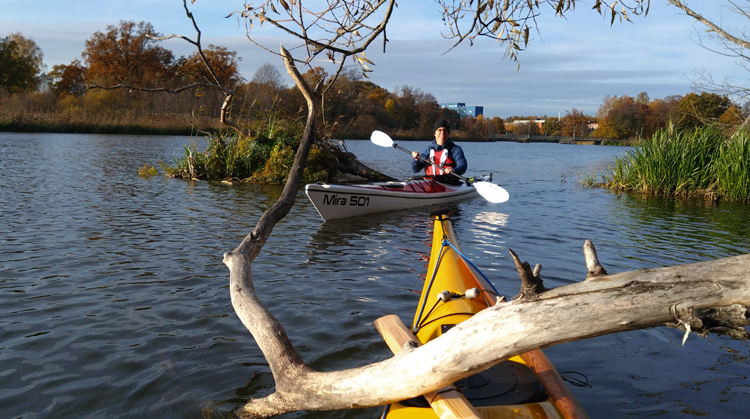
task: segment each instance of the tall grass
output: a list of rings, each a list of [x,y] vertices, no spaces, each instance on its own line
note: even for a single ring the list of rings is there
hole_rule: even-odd
[[[750,154],[750,135],[745,131],[737,134],[726,146],[721,148],[719,155],[714,164],[717,176],[717,192],[728,200],[737,201],[750,201]]]
[[[605,186],[614,189],[669,196],[689,196],[698,195],[716,199],[725,199],[735,201],[750,201],[750,185],[748,159],[750,151],[750,141],[746,133],[729,140],[714,126],[706,126],[689,130],[678,131],[672,125],[654,134],[649,140],[644,140],[623,158],[617,158],[611,176],[604,180]]]

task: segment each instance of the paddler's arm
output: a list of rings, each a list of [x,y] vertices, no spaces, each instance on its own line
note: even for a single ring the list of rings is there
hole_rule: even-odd
[[[412,152],[412,156],[414,159],[412,162],[412,169],[414,173],[417,173],[421,171],[425,168],[427,164],[423,161],[419,159],[421,158],[419,157],[427,159],[429,155],[430,154],[420,154],[419,152],[413,151]]]
[[[463,151],[460,146],[454,146],[452,152],[452,157],[456,164],[452,171],[459,175],[463,175],[466,171],[468,167],[468,164]]]

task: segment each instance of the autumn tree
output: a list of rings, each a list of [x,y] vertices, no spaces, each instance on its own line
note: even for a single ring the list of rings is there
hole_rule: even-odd
[[[420,127],[420,116],[417,111],[417,105],[419,101],[430,100],[436,102],[433,96],[425,93],[418,89],[407,86],[402,86],[394,89],[393,98],[395,106],[395,115],[399,126],[406,130],[418,130]]]
[[[29,59],[36,70],[36,73],[39,74],[43,72],[45,67],[43,61],[44,55],[41,49],[33,39],[25,37],[20,33],[13,33],[9,36],[11,40],[16,42],[18,55]]]
[[[393,95],[387,90],[368,80],[363,80],[360,73],[352,70],[342,72],[330,90],[331,95],[326,97],[326,113],[331,116],[331,120],[335,125],[333,133],[340,136],[351,134],[362,136],[368,136],[374,129],[391,129],[396,127],[396,101]],[[390,99],[388,107],[391,113],[386,110],[386,103]],[[421,114],[422,110],[416,109],[416,113]]]
[[[362,135],[367,135],[376,129],[381,129],[394,126],[395,117],[387,111],[386,102],[394,103],[388,90],[370,81],[362,80],[349,80],[347,83],[347,90],[351,91],[350,100],[344,104],[349,107],[349,119],[344,122],[346,131]]]
[[[489,126],[483,116],[483,115],[476,116],[478,117],[468,116],[461,119],[462,125],[460,134],[463,136],[458,138],[479,139],[483,140],[488,138],[489,134]]]
[[[86,91],[85,80],[84,76],[86,69],[77,59],[67,65],[55,65],[52,70],[48,75],[50,82],[51,89],[58,97],[66,94],[78,97],[82,96]]]
[[[96,31],[85,43],[85,49],[82,55],[87,68],[85,76],[88,81],[100,86],[111,86],[119,84],[133,86],[150,87],[168,84],[174,73],[172,52],[159,46],[153,37],[158,35],[151,24],[144,22],[120,21],[119,26],[108,25],[105,32]]]
[[[41,51],[34,41],[24,37],[19,33],[15,33],[0,39],[0,87],[11,93],[16,93],[33,89],[37,87],[38,83],[38,77],[42,70],[42,63],[43,55]]]
[[[598,112],[599,124],[598,128],[594,131],[593,135],[598,137],[620,139],[634,138],[642,134],[643,128],[646,120],[645,116],[648,109],[648,95],[644,93],[640,93],[637,100],[630,96],[624,95],[620,97],[607,97]]]
[[[566,112],[566,115],[562,117],[560,121],[561,125],[561,135],[565,136],[580,137],[585,137],[589,135],[589,123],[593,118],[584,114],[582,111],[572,107],[571,111]]]
[[[518,120],[513,123],[512,128],[513,126],[512,133],[515,135],[523,136],[536,135],[540,134],[539,126],[532,120]]]
[[[666,126],[671,121],[677,121],[679,117],[678,103],[682,97],[678,95],[673,95],[660,99],[653,99],[648,104],[648,109],[645,117],[643,133],[643,138],[648,138],[656,132]]]
[[[505,134],[505,127],[504,122],[501,117],[495,116],[489,121],[490,125],[490,132],[493,134]]]
[[[738,106],[733,104],[718,118],[718,122],[721,127],[731,132],[742,123],[744,119],[744,115],[742,111]]]
[[[213,77],[217,77],[221,83],[231,87],[235,87],[244,81],[238,70],[240,58],[237,55],[237,51],[231,51],[224,47],[209,44],[204,51],[203,57],[196,52],[191,55],[183,62],[179,66],[179,74],[183,77],[187,77],[187,82],[190,83],[198,81],[213,82]],[[214,72],[212,75],[208,70],[205,61],[210,65]]]

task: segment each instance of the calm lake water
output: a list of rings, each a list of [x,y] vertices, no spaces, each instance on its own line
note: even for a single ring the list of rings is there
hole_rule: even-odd
[[[171,164],[191,138],[0,133],[0,227],[0,418],[117,418],[191,418],[228,416],[251,397],[264,396],[273,390],[273,382],[263,356],[232,310],[222,253],[235,248],[279,194],[279,186],[211,183],[138,176],[138,166],[164,161]],[[750,252],[750,212],[745,205],[718,205],[649,198],[580,187],[579,180],[594,173],[601,174],[626,148],[547,144],[463,143],[472,175],[493,172],[495,182],[509,190],[512,200],[496,206],[478,198],[456,204],[455,230],[467,254],[508,298],[516,294],[520,285],[508,248],[533,265],[541,262],[546,286],[559,286],[584,279],[586,271],[582,250],[585,238],[594,241],[602,264],[610,273],[713,259]],[[380,316],[394,313],[411,320],[426,267],[431,228],[426,209],[323,223],[301,190],[292,212],[278,226],[254,265],[257,292],[280,320],[305,360],[317,369],[330,370],[360,366],[391,356],[371,323]],[[559,371],[585,374],[592,388],[572,387],[591,418],[690,417],[745,417],[750,399],[748,343],[714,336],[705,339],[692,335],[681,348],[682,331],[661,327],[555,346],[545,350]],[[409,156],[394,149],[382,149],[367,142],[347,141],[347,147],[369,165],[396,177],[410,176]],[[285,417],[374,418],[381,412],[377,409],[293,414]],[[425,144],[402,142],[402,147],[421,149]],[[566,319],[549,318],[549,328]]]

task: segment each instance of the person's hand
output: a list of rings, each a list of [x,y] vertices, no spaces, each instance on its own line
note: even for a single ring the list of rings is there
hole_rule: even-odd
[[[419,152],[413,151],[412,150],[412,155],[415,160],[419,160]]]
[[[444,170],[445,174],[450,174],[452,172],[452,168],[450,167],[446,167]]]

